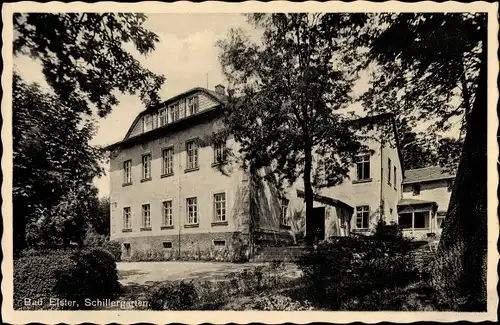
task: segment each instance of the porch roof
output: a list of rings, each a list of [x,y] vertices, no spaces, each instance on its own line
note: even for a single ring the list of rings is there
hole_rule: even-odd
[[[424,205],[432,205],[437,207],[437,203],[434,201],[423,200],[411,199],[402,199],[398,202],[398,206],[405,206]]]
[[[327,205],[334,206],[340,206],[346,208],[352,212],[350,213],[354,212],[354,207],[353,207],[346,203],[342,201],[322,195],[317,194],[313,194],[313,200]],[[305,198],[305,192],[302,190],[297,189],[297,196],[301,198]]]

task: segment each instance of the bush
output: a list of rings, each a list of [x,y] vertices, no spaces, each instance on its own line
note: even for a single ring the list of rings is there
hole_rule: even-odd
[[[156,287],[147,299],[149,307],[154,310],[186,310],[193,309],[193,307],[198,300],[198,297],[196,289],[192,282],[186,282],[182,281],[180,282],[170,282],[164,283]]]
[[[336,309],[340,307],[341,303],[350,297],[366,294],[374,290],[397,287],[419,279],[415,266],[413,256],[407,252],[405,247],[401,247],[378,240],[364,240],[352,238],[348,240],[339,240],[333,243],[326,243],[318,246],[300,258],[298,264],[303,273],[303,278],[306,285],[309,298],[320,304]]]
[[[403,234],[401,229],[397,223],[393,222],[389,224],[388,224],[383,220],[379,220],[376,225],[375,230],[373,234],[374,237],[381,240],[392,241],[399,241],[403,240]]]
[[[74,263],[69,267],[63,270],[59,270],[55,273],[58,280],[55,289],[56,293],[67,299],[76,301],[80,308],[86,308],[84,303],[86,298],[93,300],[99,299],[112,298],[120,292],[120,288],[116,266],[116,263],[112,255],[108,251],[101,249],[92,249],[88,251],[79,252],[71,257]]]
[[[116,262],[121,261],[121,256],[122,252],[121,245],[119,242],[115,241],[111,240],[113,241],[106,241],[103,246],[103,250],[104,249],[111,253],[111,254],[114,258]]]
[[[42,309],[51,308],[47,305],[41,306],[28,306],[24,304],[25,299],[30,299],[34,301],[40,298],[44,298],[45,302],[48,303],[48,298],[56,298],[55,288],[57,284],[57,272],[62,269],[70,268],[74,263],[71,257],[75,252],[75,250],[46,250],[40,251],[32,249],[27,251],[22,252],[19,258],[14,259],[14,309],[34,309],[32,308]]]

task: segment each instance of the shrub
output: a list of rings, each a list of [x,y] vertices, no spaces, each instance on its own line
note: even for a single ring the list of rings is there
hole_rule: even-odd
[[[62,270],[58,270],[56,276],[58,280],[55,288],[55,292],[67,299],[76,301],[80,308],[86,308],[84,303],[86,298],[93,300],[98,299],[113,298],[116,294],[120,292],[120,288],[116,266],[116,263],[112,255],[108,251],[101,249],[91,249],[93,250],[79,252],[71,257],[74,262],[69,268]]]
[[[403,240],[403,234],[401,229],[397,223],[393,222],[392,221],[389,225],[383,220],[379,220],[377,223],[373,236],[378,239],[384,240],[395,241],[399,241]]]
[[[166,282],[156,287],[148,297],[147,299],[149,307],[154,310],[187,310],[192,309],[198,299],[198,297],[196,289],[192,282],[186,282],[183,281],[179,282]]]
[[[102,247],[106,250],[111,253],[111,254],[114,258],[116,262],[121,261],[121,256],[122,252],[121,245],[119,242],[113,240],[111,241],[106,241]]]
[[[281,294],[261,294],[254,298],[250,306],[247,306],[248,309],[252,309],[270,311],[298,311],[311,310],[313,309],[311,305],[307,300],[303,301],[294,301],[289,297]]]
[[[303,278],[306,284],[308,297],[321,305],[326,305],[330,308],[339,308],[341,303],[349,297],[366,294],[377,289],[400,286],[418,279],[418,275],[412,255],[407,253],[405,249],[377,240],[363,240],[350,238],[350,240],[340,240],[336,242],[319,245],[299,259],[298,264],[303,273]]]
[[[34,309],[24,304],[24,299],[30,299],[33,301],[43,297],[47,303],[48,298],[56,298],[55,288],[57,284],[57,279],[56,274],[58,270],[70,268],[75,262],[70,258],[75,252],[75,250],[46,250],[40,251],[31,249],[31,250],[22,252],[19,258],[14,259],[14,309]],[[41,306],[42,309],[49,308],[49,305]]]
[[[437,303],[442,309],[459,310],[460,306],[467,300],[463,296],[460,289],[461,275],[463,272],[463,264],[462,260],[464,251],[463,243],[459,242],[446,253],[438,256],[429,268],[430,276],[429,284],[434,289],[436,297]]]

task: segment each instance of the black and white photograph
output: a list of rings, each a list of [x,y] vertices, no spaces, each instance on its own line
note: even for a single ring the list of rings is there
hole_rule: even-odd
[[[121,4],[10,4],[3,7],[4,70],[2,80],[3,206],[3,311],[6,321],[20,319],[58,323],[71,316],[72,321],[187,322],[190,314],[197,315],[192,323],[252,320],[264,322],[278,311],[283,322],[345,321],[497,320],[498,160],[497,128],[498,4],[419,3],[371,3],[289,4],[279,1],[271,3],[235,3]],[[204,311],[220,311],[215,318]]]

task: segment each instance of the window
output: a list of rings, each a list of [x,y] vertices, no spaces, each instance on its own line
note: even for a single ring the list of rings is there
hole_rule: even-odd
[[[223,240],[215,240],[213,241],[214,245],[215,246],[225,246],[226,242]]]
[[[197,198],[195,197],[191,198],[188,198],[187,201],[187,223],[190,224],[198,224],[197,205]]]
[[[413,218],[412,213],[400,213],[399,216],[399,226],[403,229],[411,229],[412,227],[413,222],[412,219]]]
[[[152,128],[154,129],[158,127],[158,113],[156,112],[154,113],[152,113]]]
[[[217,193],[219,194],[214,194],[214,221],[217,222],[222,222],[226,221],[226,197],[225,193]]]
[[[167,113],[166,108],[163,108],[159,110],[159,125],[160,127],[166,125],[168,121],[167,118]]]
[[[437,227],[441,229],[442,229],[444,225],[444,221],[446,216],[446,212],[438,212],[437,215]]]
[[[190,115],[192,115],[198,113],[199,105],[198,96],[194,96],[189,98],[188,99],[187,110],[187,114]]]
[[[147,154],[142,156],[142,179],[145,180],[151,179],[151,154]]]
[[[414,228],[417,229],[426,229],[430,227],[428,227],[429,215],[429,211],[425,211],[421,212],[415,212],[414,215]]]
[[[187,169],[193,169],[198,168],[198,149],[196,141],[190,141],[186,143],[187,161]]]
[[[172,242],[163,242],[163,248],[166,249],[171,249],[172,247]]]
[[[173,105],[173,121],[175,121],[179,120],[180,116],[180,106],[178,102]]]
[[[448,192],[452,192],[454,183],[453,184],[453,180],[448,180],[448,184],[447,189]]]
[[[125,207],[123,210],[123,229],[130,229],[132,228],[131,217],[131,208],[129,207]]]
[[[124,243],[123,246],[123,251],[124,257],[130,257],[131,255],[131,244],[129,243]]]
[[[168,109],[168,120],[170,123],[175,121],[174,105],[170,105]]]
[[[430,211],[418,211],[420,212],[406,213],[399,213],[399,226],[403,229],[429,229],[429,221]]]
[[[391,185],[391,171],[392,173],[391,164],[391,160],[392,159],[388,158],[388,184]]]
[[[163,202],[163,216],[162,225],[165,226],[173,226],[173,217],[172,204],[172,200]]]
[[[398,187],[397,186],[397,168],[398,167],[394,166],[394,188]]]
[[[151,228],[151,219],[150,210],[150,206],[149,204],[146,204],[142,205],[142,227],[147,229],[150,228]]]
[[[360,229],[367,229],[369,226],[369,206],[359,206],[357,207],[356,208],[356,227]]]
[[[370,157],[367,153],[366,155],[362,155],[358,157],[358,159],[356,163],[357,167],[357,179],[360,180],[366,180],[370,179]]]
[[[124,184],[131,184],[132,182],[131,164],[131,160],[128,160],[124,162]]]
[[[162,153],[163,160],[163,169],[162,171],[163,175],[169,175],[173,174],[173,148],[166,148],[168,149],[164,149]]]
[[[216,140],[214,144],[214,163],[218,163],[223,162],[226,160],[226,141],[224,140]]]
[[[150,131],[153,127],[153,120],[152,116],[148,114],[143,117],[143,126],[144,132]]]
[[[288,217],[287,219],[288,214],[288,210],[289,200],[287,199],[283,199],[281,200],[280,219],[281,225],[288,225]]]
[[[413,191],[413,195],[416,196],[420,195],[421,188],[420,184],[416,184],[412,186]]]

